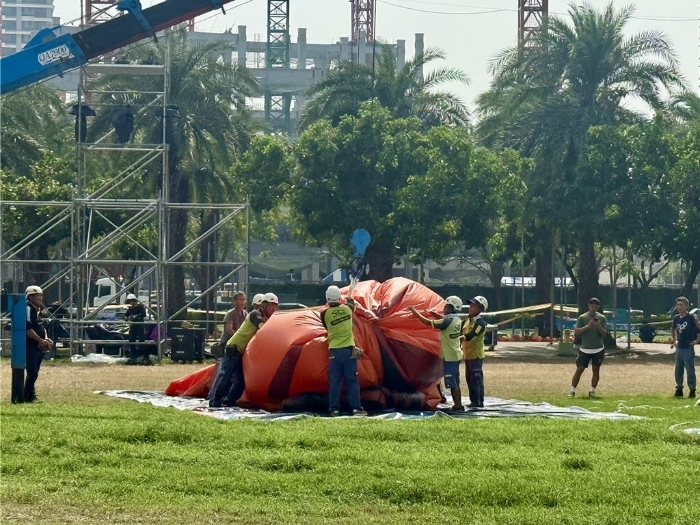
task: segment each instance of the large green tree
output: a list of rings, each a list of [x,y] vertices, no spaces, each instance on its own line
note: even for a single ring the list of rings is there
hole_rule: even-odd
[[[437,68],[423,77],[422,71],[433,62],[446,58],[440,49],[428,49],[399,68],[392,46],[383,46],[374,67],[353,61],[342,61],[319,81],[313,84],[308,93],[310,99],[304,107],[300,125],[303,130],[319,119],[329,119],[336,125],[344,115],[357,115],[362,103],[374,99],[389,110],[394,118],[417,117],[426,125],[448,124],[465,125],[468,120],[468,111],[462,101],[451,92],[437,89],[446,83],[452,82],[467,83],[468,79],[465,73],[455,68]]]
[[[482,146],[474,147],[472,138],[465,128],[441,126],[432,129],[426,134],[427,144],[422,147],[428,160],[426,172],[413,175],[408,179],[405,187],[399,190],[395,218],[397,229],[397,243],[402,247],[417,250],[413,257],[414,261],[421,264],[430,259],[441,263],[457,252],[465,253],[477,247],[488,257],[490,267],[488,275],[496,287],[500,286],[504,261],[512,257],[512,239],[521,205],[522,179],[530,164],[513,150],[491,151]]]
[[[475,149],[468,132],[464,127],[437,126],[425,131],[419,118],[397,119],[380,103],[373,101],[362,105],[358,116],[344,116],[336,127],[324,119],[311,126],[300,138],[295,148],[296,167],[290,191],[290,202],[302,238],[320,245],[329,245],[334,252],[349,257],[348,237],[355,228],[365,228],[372,234],[372,241],[367,252],[371,278],[382,281],[391,277],[393,262],[410,248],[420,264],[428,259],[445,260],[458,248],[466,249],[485,244],[491,230],[489,222],[498,212],[496,189],[501,184],[508,184],[511,176],[519,177],[524,163],[514,151],[493,154],[484,148]]]
[[[574,227],[590,221],[603,211],[594,200],[579,214],[570,213],[570,198],[561,198],[564,193],[582,201],[588,194],[589,179],[576,175],[579,158],[592,126],[638,120],[642,117],[624,104],[633,97],[653,107],[659,107],[663,90],[676,88],[682,85],[676,58],[664,34],[652,30],[627,37],[625,30],[634,10],[630,7],[616,10],[611,2],[600,12],[588,4],[572,5],[569,10],[570,21],[554,16],[549,18],[544,29],[526,50],[515,48],[507,50],[495,59],[492,68],[494,76],[490,90],[479,98],[479,106],[482,118],[479,131],[487,143],[514,147],[524,154],[533,157],[536,166],[528,183],[532,229],[542,233],[535,237],[539,247],[538,260],[550,256],[554,230],[559,230],[565,236],[575,235],[579,259],[579,306],[584,307],[587,298],[598,293],[598,273],[594,245],[601,235],[599,230]],[[538,279],[548,283],[552,275],[538,272]]]
[[[677,258],[686,261],[689,267],[682,290],[683,294],[690,297],[693,286],[700,272],[700,153],[700,122],[696,122],[692,127],[685,138],[678,145],[677,153],[678,159],[670,174],[669,183],[664,189],[670,196],[672,204],[677,212],[674,223],[664,232],[666,251]]]
[[[601,212],[590,217],[587,222],[576,225],[576,229],[589,228],[599,232],[598,239],[603,246],[624,248],[630,258],[634,255],[636,264],[625,264],[625,270],[631,273],[646,309],[646,293],[650,284],[658,275],[661,268],[656,263],[674,256],[669,250],[668,233],[678,218],[678,209],[669,190],[673,184],[672,171],[677,162],[675,140],[662,119],[630,125],[610,125],[591,128],[576,171],[579,190],[569,201],[571,212],[576,215],[582,215],[588,202],[596,202]]]
[[[0,97],[0,162],[0,167],[7,173],[13,172],[22,176],[31,176],[33,164],[40,161],[45,154],[57,148],[61,141],[60,127],[62,118],[65,114],[60,97],[56,91],[45,85],[36,85],[5,94]]]
[[[389,111],[375,101],[363,104],[357,117],[349,116],[343,117],[335,128],[327,119],[317,122],[301,135],[295,147],[296,166],[290,193],[290,203],[300,239],[314,244],[329,246],[333,252],[349,257],[349,236],[354,229],[363,228],[371,233],[372,241],[366,255],[370,266],[370,277],[382,281],[391,277],[396,253],[396,229],[394,219],[397,203],[397,192],[404,187],[409,176],[426,171],[425,167],[415,155],[421,135],[419,122],[415,119],[393,119]]]
[[[22,175],[0,171],[0,194],[4,200],[2,226],[3,250],[10,250],[21,245],[23,249],[14,257],[37,261],[56,259],[66,261],[71,247],[65,245],[65,240],[70,237],[71,222],[70,207],[50,204],[45,206],[40,205],[40,201],[70,202],[74,194],[75,166],[73,159],[58,156],[46,151],[39,160],[31,165],[29,174]],[[24,284],[40,284],[52,277],[51,264],[44,264],[36,262],[24,265]],[[36,205],[12,205],[12,201],[36,202]],[[62,248],[66,253],[59,253]]]

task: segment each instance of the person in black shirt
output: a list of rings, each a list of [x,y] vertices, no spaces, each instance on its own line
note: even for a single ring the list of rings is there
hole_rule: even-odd
[[[43,306],[43,290],[38,286],[28,286],[25,292],[27,301],[26,312],[26,380],[25,380],[23,401],[29,403],[37,401],[35,387],[44,353],[51,351],[53,345],[53,341],[47,337],[44,321],[41,313]]]
[[[129,342],[141,342],[145,341],[144,321],[146,317],[146,310],[144,305],[138,301],[137,297],[133,294],[128,294],[126,300],[129,307],[125,313],[125,319],[130,322],[129,333]],[[138,364],[140,357],[145,364],[152,364],[148,358],[148,351],[145,347],[132,344],[130,362]]]
[[[675,348],[675,371],[676,389],[674,397],[683,397],[683,376],[685,370],[689,391],[689,397],[694,399],[696,392],[696,375],[694,363],[695,354],[694,347],[700,337],[700,323],[697,312],[693,314],[688,313],[689,301],[685,296],[677,297],[676,304],[678,314],[674,317],[671,332],[673,343],[670,347]]]
[[[655,328],[650,325],[647,321],[643,321],[643,322],[639,329],[639,336],[640,340],[644,343],[652,343],[655,336],[656,336],[656,332]]]

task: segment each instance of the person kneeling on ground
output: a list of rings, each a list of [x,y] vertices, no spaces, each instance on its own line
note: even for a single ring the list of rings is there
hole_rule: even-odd
[[[462,325],[462,321],[456,314],[461,312],[463,302],[458,296],[450,296],[445,299],[442,319],[432,320],[422,315],[411,305],[410,310],[422,323],[440,330],[441,354],[443,361],[444,379],[445,387],[450,389],[454,404],[449,410],[458,412],[464,410],[462,403],[460,384],[460,372],[459,368],[463,355],[460,345],[460,340]]]
[[[650,325],[647,321],[643,321],[643,322],[639,329],[639,335],[641,342],[646,343],[652,343],[656,335],[656,331],[653,326]]]
[[[357,365],[357,360],[362,357],[362,352],[356,349],[352,330],[353,326],[352,316],[355,309],[355,304],[352,298],[348,296],[345,304],[341,304],[341,293],[339,287],[331,285],[326,292],[326,299],[329,307],[321,312],[321,320],[328,333],[329,358],[328,365],[329,397],[329,412],[331,416],[340,416],[340,405],[341,393],[343,378],[345,382],[348,402],[352,410],[353,415],[360,416],[368,415],[361,404]]]
[[[279,303],[277,296],[273,293],[268,293],[264,295],[262,303],[248,314],[240,327],[229,340],[226,347],[225,353],[220,362],[216,377],[209,394],[209,406],[213,408],[219,408],[223,406],[236,406],[236,403],[245,390],[245,382],[242,363],[243,355],[251,339],[263,325],[275,312]]]

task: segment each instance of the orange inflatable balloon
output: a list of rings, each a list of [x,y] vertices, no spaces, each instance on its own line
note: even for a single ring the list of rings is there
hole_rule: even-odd
[[[443,373],[438,330],[422,324],[408,309],[411,305],[428,316],[441,312],[445,302],[440,296],[419,283],[403,278],[396,278],[385,282],[367,281],[359,283],[352,292],[357,305],[353,319],[353,331],[356,345],[364,350],[364,355],[357,364],[363,405],[369,409],[435,409],[440,400],[436,386]],[[251,340],[243,359],[243,366],[246,389],[237,404],[242,407],[259,408],[274,411],[327,410],[328,379],[327,374],[328,353],[327,333],[321,322],[320,314],[324,307],[313,309],[275,313]],[[216,364],[172,382],[166,391],[168,395],[206,396],[216,373]]]

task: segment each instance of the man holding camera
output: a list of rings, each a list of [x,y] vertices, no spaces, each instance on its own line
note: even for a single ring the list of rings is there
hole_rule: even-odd
[[[581,344],[576,362],[576,370],[572,378],[569,397],[574,397],[576,393],[576,388],[584,370],[592,363],[592,371],[591,388],[589,392],[589,397],[595,397],[595,392],[599,379],[599,371],[605,356],[604,343],[604,338],[607,333],[607,319],[599,312],[600,300],[594,297],[588,300],[588,311],[580,316],[578,318],[574,334],[581,339]]]

